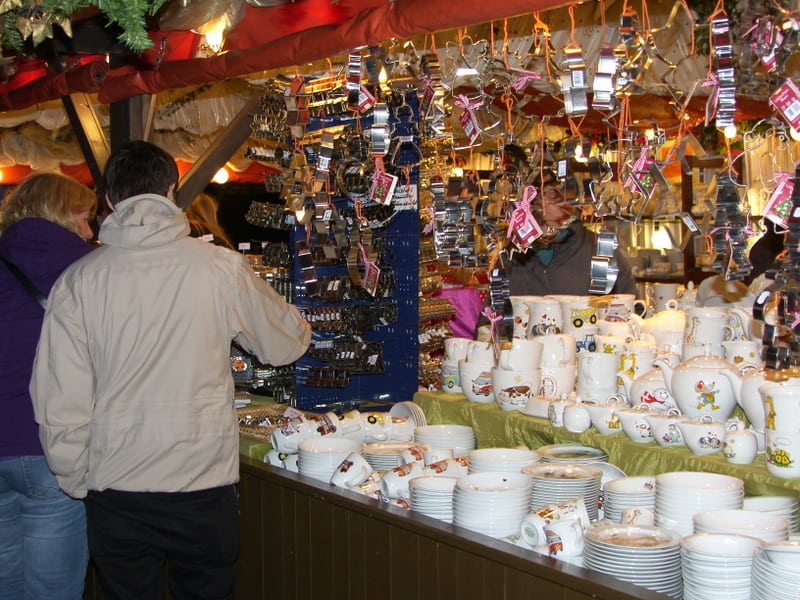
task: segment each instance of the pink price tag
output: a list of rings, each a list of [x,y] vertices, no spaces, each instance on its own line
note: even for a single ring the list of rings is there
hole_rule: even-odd
[[[526,206],[518,206],[512,213],[509,222],[509,226],[507,232],[509,239],[523,252],[527,250],[535,240],[543,234],[543,230],[539,224],[531,214]]]
[[[784,83],[770,96],[769,101],[781,114],[793,129],[800,131],[800,88],[790,79],[786,79]]]
[[[380,269],[375,261],[368,261],[365,268],[365,275],[363,279],[363,287],[370,295],[374,297],[377,291],[380,274]]]
[[[764,209],[764,217],[783,228],[787,227],[787,221],[792,205],[792,196],[794,184],[793,179],[787,175],[780,178],[771,195]]]
[[[462,113],[459,118],[460,123],[470,142],[470,144],[474,144],[480,135],[480,129],[478,125],[477,120],[472,110],[466,108]]]
[[[370,199],[374,202],[384,205],[388,205],[392,202],[392,197],[398,181],[398,177],[383,171],[376,171],[372,180],[372,186],[370,192]]]

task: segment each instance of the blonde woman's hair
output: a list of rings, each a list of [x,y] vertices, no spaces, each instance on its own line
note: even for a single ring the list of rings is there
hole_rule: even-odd
[[[193,226],[193,230],[197,229],[204,230],[208,233],[213,234],[214,238],[222,244],[230,248],[234,248],[234,244],[219,222],[217,214],[218,210],[218,201],[207,193],[200,193],[186,209],[187,218]]]
[[[25,218],[34,217],[46,219],[80,235],[75,215],[88,211],[93,215],[97,207],[97,195],[90,188],[67,176],[55,173],[35,173],[28,176],[4,197],[0,214],[0,231]]]

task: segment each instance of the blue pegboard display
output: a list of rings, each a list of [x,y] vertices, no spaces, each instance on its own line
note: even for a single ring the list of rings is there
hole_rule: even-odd
[[[380,237],[381,278],[391,279],[383,293],[371,298],[360,288],[352,288],[347,267],[342,265],[314,266],[317,287],[327,289],[333,285],[351,287],[350,292],[342,300],[327,301],[320,297],[331,294],[310,295],[302,260],[295,260],[295,303],[311,323],[314,331],[310,349],[296,364],[295,405],[307,411],[348,404],[355,401],[376,401],[391,402],[411,400],[418,386],[418,362],[419,218],[416,210],[401,210],[394,213],[384,231],[375,231],[375,237]],[[296,240],[302,247],[306,238],[305,228],[297,228]]]

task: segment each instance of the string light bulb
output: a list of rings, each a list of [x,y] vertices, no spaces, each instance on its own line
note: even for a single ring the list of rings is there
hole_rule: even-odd
[[[217,171],[212,179],[214,183],[220,184],[224,184],[228,182],[230,175],[228,171],[223,167]]]
[[[724,137],[728,140],[732,140],[736,138],[738,134],[738,132],[735,125],[728,125],[723,129],[723,133]]]

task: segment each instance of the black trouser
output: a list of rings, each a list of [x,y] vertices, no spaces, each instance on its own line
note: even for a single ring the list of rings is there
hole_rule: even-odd
[[[221,600],[234,598],[234,566],[238,551],[238,510],[236,493],[233,484],[222,487],[185,493],[122,492],[114,490],[90,491],[86,499],[88,537],[90,554],[97,568],[103,591],[104,600],[161,600],[164,595],[164,561],[168,566],[169,589],[176,600]]]

